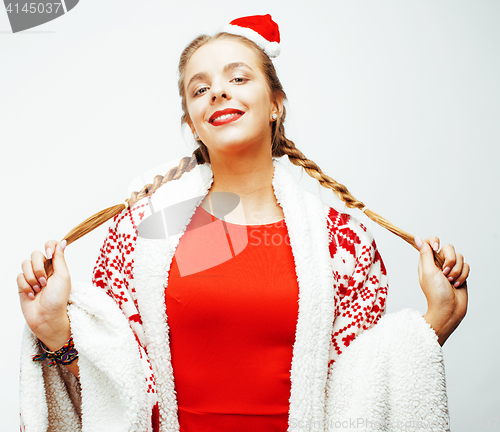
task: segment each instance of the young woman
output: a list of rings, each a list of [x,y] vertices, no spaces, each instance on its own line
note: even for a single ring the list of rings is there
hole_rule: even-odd
[[[441,346],[466,315],[468,266],[450,244],[440,249],[439,238],[414,239],[371,211],[300,152],[284,134],[285,96],[270,58],[279,52],[279,30],[269,15],[240,18],[214,37],[200,36],[184,49],[179,64],[179,87],[184,114],[181,121],[189,126],[199,145],[194,154],[121,205],[113,207],[78,227],[61,242],[49,241],[44,254],[35,250],[18,277],[21,306],[27,322],[21,361],[21,417],[23,430],[232,431],[328,430],[336,427],[401,431],[403,421],[429,421],[439,430],[447,430],[448,413]],[[303,190],[277,158],[285,155],[345,201],[420,249],[419,280],[429,305],[424,318],[412,309],[384,316],[387,287],[386,271],[371,234],[357,220],[322,203],[317,197]],[[95,267],[92,286],[72,282],[63,257],[65,246],[111,216],[115,216]]]

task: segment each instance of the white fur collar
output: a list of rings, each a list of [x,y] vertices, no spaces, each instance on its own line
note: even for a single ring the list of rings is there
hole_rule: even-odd
[[[299,288],[299,311],[291,372],[291,390],[289,420],[309,422],[319,429],[323,429],[325,395],[332,324],[335,317],[335,302],[333,290],[333,279],[328,246],[325,206],[318,197],[302,189],[293,176],[278,159],[273,159],[274,173],[272,184],[276,198],[283,211],[295,262]],[[174,223],[168,218],[167,230],[169,235],[159,239],[139,237],[135,253],[135,276],[137,296],[144,327],[147,346],[156,380],[160,410],[161,430],[178,430],[177,407],[169,346],[169,331],[165,311],[164,290],[168,283],[168,273],[175,250],[194,213],[208,192],[214,178],[210,164],[197,165],[191,172],[185,174],[178,180],[168,182],[155,192],[150,202],[153,210],[166,221],[160,210],[175,207]]]

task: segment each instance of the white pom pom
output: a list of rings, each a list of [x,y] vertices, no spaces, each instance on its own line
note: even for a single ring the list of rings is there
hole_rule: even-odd
[[[266,54],[270,57],[277,57],[280,53],[281,48],[279,43],[277,42],[271,42],[266,45],[265,50]]]

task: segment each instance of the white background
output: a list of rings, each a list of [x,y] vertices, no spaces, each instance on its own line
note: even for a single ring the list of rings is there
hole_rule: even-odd
[[[1,261],[2,292],[0,378],[0,430],[18,430],[18,381],[20,340],[24,322],[18,302],[16,279],[22,261],[51,238],[60,239],[81,220],[128,197],[130,182],[142,173],[162,163],[191,153],[194,147],[190,134],[181,131],[176,71],[178,57],[184,46],[200,33],[211,33],[238,16],[270,13],[280,25],[283,51],[275,63],[289,100],[287,131],[296,146],[371,208],[409,232],[421,236],[438,235],[444,243],[453,243],[471,265],[468,315],[444,346],[445,363],[452,431],[500,430],[498,307],[500,303],[499,284],[496,274],[499,262],[500,65],[500,3],[495,0],[416,0],[243,2],[225,1],[82,0],[72,11],[58,19],[22,33],[12,34],[6,13],[0,13],[0,122],[2,205],[2,238]],[[369,222],[360,212],[354,213],[373,231],[390,275],[388,313],[409,307],[426,312],[426,303],[417,281],[418,253],[401,240]],[[107,229],[102,227],[69,247],[66,254],[73,279],[90,281],[91,272]],[[324,200],[342,210],[342,206],[326,188],[321,194]],[[303,173],[304,186],[316,190],[313,183]]]

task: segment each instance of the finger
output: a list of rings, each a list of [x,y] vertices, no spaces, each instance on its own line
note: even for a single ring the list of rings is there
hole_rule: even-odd
[[[18,291],[21,296],[25,295],[26,296],[33,300],[35,299],[35,295],[30,284],[26,281],[24,273],[20,273],[17,277]]]
[[[56,246],[58,242],[57,240],[50,240],[45,243],[45,252],[47,259],[52,259],[52,256]]]
[[[49,277],[53,274],[52,259],[55,248],[58,242],[57,240],[50,240],[45,243],[45,252],[47,259],[46,263],[45,261],[44,269],[48,277]]]
[[[23,276],[25,280],[25,282],[29,284],[30,286],[30,290],[33,288],[34,292],[38,292],[42,289],[39,287],[41,287],[40,283],[36,277],[34,272],[33,269],[31,260],[28,260],[28,259],[23,261],[21,266],[23,271]]]
[[[36,278],[39,282],[39,284],[43,289],[47,284],[47,276],[45,271],[44,266],[46,259],[44,255],[39,251],[34,251],[31,255],[31,261],[33,272]]]
[[[465,283],[470,271],[470,268],[468,263],[463,263],[462,270],[461,274],[457,277],[455,281],[454,286],[456,288],[463,286],[464,286]]]
[[[415,243],[420,253],[420,260],[421,264],[420,267],[428,265],[434,265],[434,261],[433,252],[429,243],[425,242],[423,242],[417,235],[415,238]]]
[[[439,256],[444,259],[443,268],[443,274],[446,276],[450,273],[451,269],[455,266],[456,260],[456,255],[455,250],[453,246],[449,244],[448,244],[443,247],[439,253]]]
[[[56,245],[52,260],[53,268],[54,268],[54,272],[58,272],[69,273],[68,270],[65,260],[64,255],[64,250],[67,244],[67,240],[62,240],[64,241],[60,242]]]
[[[456,260],[455,264],[447,276],[449,281],[452,283],[460,276],[462,272],[463,262],[463,256],[460,254],[456,254]]]
[[[428,243],[431,247],[433,250],[437,252],[439,250],[440,242],[439,238],[435,236],[428,236],[424,241]]]

